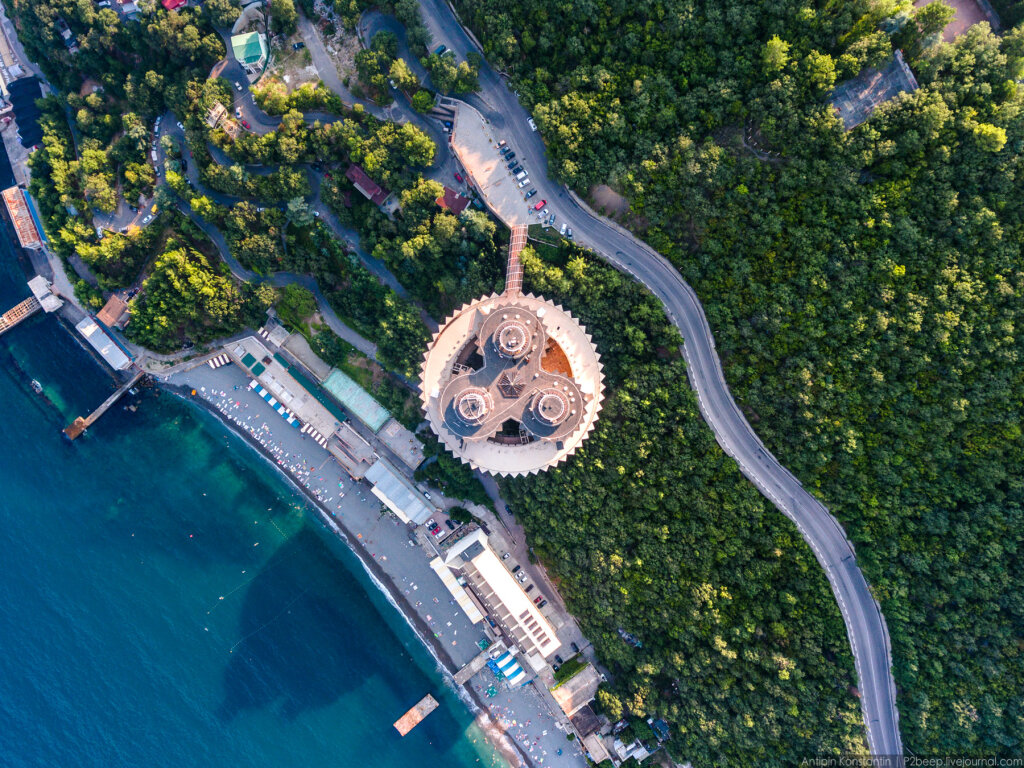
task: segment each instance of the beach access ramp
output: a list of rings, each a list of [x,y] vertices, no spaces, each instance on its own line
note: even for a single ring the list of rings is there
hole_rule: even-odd
[[[400,735],[404,736],[417,725],[429,714],[440,705],[429,693],[415,705],[411,708],[400,718],[394,723],[394,727],[399,731]]]

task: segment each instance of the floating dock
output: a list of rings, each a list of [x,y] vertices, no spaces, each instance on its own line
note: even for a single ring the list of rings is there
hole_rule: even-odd
[[[429,693],[415,705],[411,708],[398,720],[394,724],[395,727],[403,737],[417,725],[429,714],[440,705]]]

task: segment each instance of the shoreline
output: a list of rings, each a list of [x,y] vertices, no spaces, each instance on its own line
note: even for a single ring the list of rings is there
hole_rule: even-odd
[[[447,651],[420,616],[413,610],[407,598],[378,563],[363,550],[353,545],[356,539],[340,518],[331,515],[315,496],[277,465],[276,461],[258,441],[230,421],[204,398],[191,395],[188,388],[153,377],[155,386],[182,400],[206,411],[233,434],[241,438],[265,460],[317,511],[320,523],[333,532],[359,560],[367,574],[406,622],[440,667],[445,682],[468,707],[485,736],[510,766],[528,766],[532,763],[516,742],[495,724],[479,694],[469,684],[459,685],[452,678],[457,670]]]

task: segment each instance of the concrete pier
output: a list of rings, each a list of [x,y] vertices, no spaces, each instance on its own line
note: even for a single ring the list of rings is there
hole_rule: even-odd
[[[109,397],[95,410],[87,418],[79,417],[63,431],[70,440],[75,439],[99,418],[129,389],[146,373],[139,369],[130,380],[122,386]]]
[[[499,643],[489,647],[475,657],[454,675],[454,681],[460,685],[464,685],[478,672],[483,669],[491,653],[497,650],[501,650],[505,647]]]

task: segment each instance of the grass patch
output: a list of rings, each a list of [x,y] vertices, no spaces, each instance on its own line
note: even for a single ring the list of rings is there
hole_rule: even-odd
[[[553,229],[545,227],[539,224],[530,224],[528,231],[528,238],[534,250],[545,262],[555,265],[564,266],[565,260],[562,253],[561,247],[563,240]]]
[[[582,661],[579,653],[567,660],[554,673],[556,685],[551,688],[552,691],[557,688],[562,684],[573,677],[589,665],[589,662]]]

